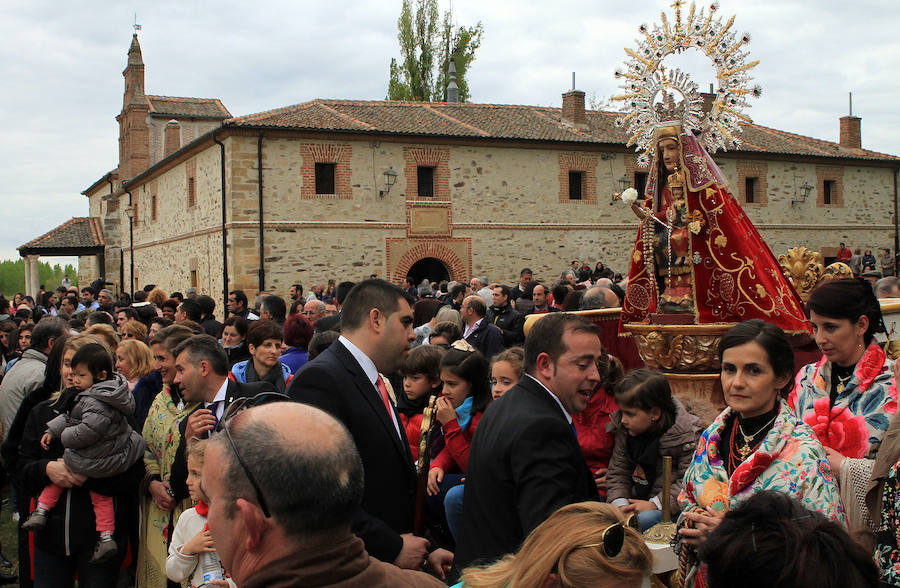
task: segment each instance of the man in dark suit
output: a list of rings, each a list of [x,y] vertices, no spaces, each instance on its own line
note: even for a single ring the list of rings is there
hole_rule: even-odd
[[[597,364],[602,350],[597,327],[583,318],[565,313],[547,314],[532,326],[525,343],[525,375],[519,383],[489,407],[480,422],[472,442],[467,469],[462,530],[456,553],[456,565],[460,570],[478,560],[491,561],[517,550],[526,535],[557,509],[568,504],[598,498],[595,481],[581,453],[571,416],[584,410],[600,379]]]
[[[170,486],[177,501],[188,497],[186,482],[187,474],[185,452],[187,442],[194,438],[206,438],[213,430],[217,430],[229,407],[237,398],[252,397],[265,392],[276,393],[275,387],[269,382],[240,383],[228,378],[228,360],[224,350],[214,337],[203,334],[185,339],[173,349],[172,354],[175,358],[174,384],[179,386],[185,402],[201,402],[179,425],[181,435],[170,477]]]
[[[288,395],[294,400],[318,407],[332,414],[348,428],[360,453],[365,473],[365,486],[361,506],[355,515],[352,530],[364,541],[367,551],[376,558],[408,569],[420,569],[427,557],[428,541],[411,535],[415,505],[416,473],[404,429],[391,402],[380,372],[388,374],[398,369],[415,337],[412,327],[413,317],[409,299],[402,289],[383,280],[369,279],[354,286],[343,304],[341,321],[342,335],[330,347],[300,369],[288,389]]]
[[[471,345],[478,350],[489,360],[495,355],[504,349],[502,331],[486,319],[487,308],[481,297],[477,295],[472,295],[464,298],[461,315],[464,325],[463,338]]]

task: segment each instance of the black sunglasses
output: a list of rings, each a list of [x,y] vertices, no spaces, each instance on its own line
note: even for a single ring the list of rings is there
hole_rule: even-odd
[[[252,407],[273,402],[291,401],[290,397],[284,394],[265,392],[252,397],[239,398],[230,404],[221,421],[221,429],[224,433],[244,473],[254,490],[257,502],[266,518],[270,518],[271,514],[261,489],[258,483],[237,448],[232,437],[227,425],[228,421],[241,412]]]
[[[596,547],[602,547],[604,554],[609,558],[617,556],[624,545],[625,535],[625,527],[627,526],[640,533],[641,529],[640,522],[636,514],[632,514],[627,518],[625,523],[618,522],[605,528],[601,533],[600,542],[581,546],[581,548]]]

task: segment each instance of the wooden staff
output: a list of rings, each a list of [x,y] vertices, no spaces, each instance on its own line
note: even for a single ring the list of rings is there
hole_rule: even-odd
[[[430,464],[430,443],[435,421],[435,408],[437,395],[432,395],[424,411],[420,430],[421,434],[417,467],[418,472],[413,529],[414,535],[423,536],[425,521],[425,502]]]
[[[671,507],[672,463],[672,457],[667,455],[668,456],[663,456],[663,482],[662,486],[663,490],[662,507],[662,522],[667,523],[671,522]]]

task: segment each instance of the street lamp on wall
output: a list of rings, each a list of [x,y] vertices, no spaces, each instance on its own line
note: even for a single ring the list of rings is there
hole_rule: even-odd
[[[385,196],[389,193],[391,188],[394,184],[398,175],[391,166],[389,169],[383,172],[386,190],[379,190],[379,197],[383,198]]]
[[[810,185],[808,182],[804,181],[802,185],[798,187],[794,197],[792,198],[791,203],[792,208],[795,204],[804,203],[807,199],[809,194],[815,186]]]

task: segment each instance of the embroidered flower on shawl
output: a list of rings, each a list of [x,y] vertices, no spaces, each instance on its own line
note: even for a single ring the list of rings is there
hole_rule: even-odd
[[[694,456],[694,463],[701,463],[704,454],[706,449],[707,444],[707,440],[705,436],[701,436],[698,440],[696,450]]]
[[[707,457],[711,466],[716,467],[722,465],[723,461],[719,458],[718,445],[721,439],[718,434],[712,434],[709,439],[707,446]]]
[[[861,458],[867,453],[869,441],[869,432],[863,415],[854,415],[844,407],[838,407],[830,408],[830,397],[823,397],[815,400],[813,404],[814,411],[806,415],[804,420],[814,431],[817,437],[822,444],[835,450],[848,457],[855,458]]]
[[[789,491],[792,493],[796,493],[798,486],[796,482],[790,482],[789,485]]]
[[[708,479],[703,486],[699,496],[698,504],[703,507],[709,507],[721,512],[727,512],[729,507],[728,489],[726,483],[713,479]]]
[[[858,363],[854,374],[858,381],[858,385],[861,392],[865,392],[871,385],[875,378],[883,372],[886,357],[882,349],[878,344],[873,342],[866,350],[863,356]],[[896,389],[893,397],[896,399]]]
[[[825,460],[818,460],[818,471],[820,476],[828,483],[832,483],[834,480],[834,475],[829,463]]]

